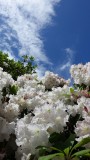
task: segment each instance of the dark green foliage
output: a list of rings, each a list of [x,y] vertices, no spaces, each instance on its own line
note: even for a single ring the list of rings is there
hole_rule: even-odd
[[[74,133],[74,131],[76,124],[78,120],[81,120],[81,118],[80,114],[76,114],[75,116],[70,115],[69,120],[67,123],[67,127],[66,127],[69,132],[70,134],[70,132],[73,133]]]
[[[46,154],[40,157],[39,160],[50,160],[54,158],[55,157],[59,157],[60,160],[62,159],[63,160],[84,160],[85,157],[87,159],[85,160],[90,160],[87,158],[90,158],[90,149],[86,149],[82,146],[88,143],[90,143],[90,137],[85,138],[79,142],[76,142],[75,144],[75,135],[73,134],[71,134],[67,139],[66,141],[62,143],[62,146],[65,145],[65,147],[63,148],[60,147],[61,145],[59,142],[59,148],[55,147],[51,146],[53,147],[47,147],[50,148],[52,150],[47,156]],[[58,133],[54,133],[54,136],[55,139],[59,137],[56,137],[60,135],[58,135],[55,136],[55,134],[56,134]],[[42,149],[45,147],[41,148]]]
[[[34,64],[34,57],[32,56],[30,57],[26,55],[24,57],[23,55],[20,62],[20,60],[16,61],[12,59],[9,59],[8,54],[4,54],[1,50],[0,53],[0,67],[1,67],[4,69],[2,70],[8,73],[12,75],[10,76],[12,76],[14,80],[17,80],[17,77],[23,75],[27,73],[32,74],[34,71],[35,73],[35,70],[37,66],[37,65]]]
[[[28,109],[26,108],[24,109],[22,109],[24,110],[20,113],[19,118],[23,118],[25,114],[26,116],[28,113],[32,113],[31,114],[32,117],[36,115],[33,113],[33,110],[28,111]]]
[[[67,136],[65,132],[61,132],[63,133],[54,133],[50,136],[49,140],[50,142],[53,146],[53,147],[57,148],[61,150],[63,150],[68,147],[72,145],[72,142],[76,141],[75,140],[75,134],[69,134],[71,135],[67,134]]]
[[[0,142],[0,160],[16,160],[15,157],[15,153],[17,149],[16,143],[15,142],[16,138],[14,134],[11,134],[9,140],[8,141],[4,140],[3,142]],[[3,159],[1,158],[3,155]]]
[[[75,140],[76,136],[74,131],[76,124],[78,120],[82,120],[80,116],[80,114],[76,114],[75,116],[70,115],[68,122],[65,124],[68,124],[64,127],[64,131],[60,133],[55,133],[51,134],[49,140],[53,147],[57,148],[62,150],[70,146],[71,146],[72,142],[72,140],[75,144]]]
[[[8,94],[16,95],[18,90],[18,87],[15,85],[10,86],[12,85],[7,86],[9,87],[4,87],[2,91],[3,94],[1,95],[6,96]]]
[[[40,146],[36,148],[39,149],[40,153],[39,155],[42,156],[38,159],[41,160],[47,160],[51,159],[51,157],[55,156],[59,156],[60,158],[61,160],[63,156],[63,160],[84,160],[84,157],[88,160],[89,154],[90,154],[90,150],[85,150],[85,147],[83,145],[88,143],[89,141],[90,143],[90,137],[87,138],[82,140],[81,142],[77,143],[77,141],[75,140],[77,136],[76,135],[74,131],[75,129],[76,124],[78,120],[82,121],[83,120],[81,116],[79,115],[81,114],[77,114],[74,116],[70,115],[69,119],[66,125],[66,127],[64,127],[64,131],[59,133],[55,133],[57,132],[51,134],[49,138],[49,142],[51,143],[51,147],[47,147],[43,146],[42,147]]]
[[[79,88],[80,90],[84,90],[88,87],[84,84],[80,84],[82,85],[78,84],[73,84],[73,85],[75,89]]]
[[[9,102],[9,100],[10,98],[6,96],[12,94],[12,95],[16,95],[18,90],[18,87],[15,85],[10,86],[12,85],[7,86],[9,87],[4,87],[2,90],[2,91],[3,98],[1,99],[3,104],[5,102]]]

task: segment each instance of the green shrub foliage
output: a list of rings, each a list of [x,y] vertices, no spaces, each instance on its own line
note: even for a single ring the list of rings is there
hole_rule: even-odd
[[[6,54],[1,51],[0,52],[0,67],[1,67],[4,69],[2,70],[8,73],[12,75],[10,76],[12,76],[14,80],[17,80],[17,77],[28,73],[31,74],[34,72],[35,72],[35,70],[37,66],[34,61],[34,57],[32,56],[28,57],[30,56],[25,55],[21,57],[21,60],[16,61],[13,59],[9,59],[9,58],[8,54]]]

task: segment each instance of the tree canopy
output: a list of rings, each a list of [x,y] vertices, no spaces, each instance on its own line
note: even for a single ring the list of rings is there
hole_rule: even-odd
[[[36,65],[34,60],[35,60],[33,56],[29,56],[25,55],[21,57],[21,60],[16,61],[13,59],[9,59],[9,58],[8,54],[6,54],[1,51],[0,52],[0,67],[1,67],[4,69],[2,70],[10,74],[14,80],[17,80],[17,77],[23,75],[27,73],[31,74],[34,73],[37,66],[38,65]]]

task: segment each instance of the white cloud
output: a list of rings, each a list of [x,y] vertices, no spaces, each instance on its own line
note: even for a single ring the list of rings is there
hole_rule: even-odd
[[[44,76],[46,69],[44,66],[45,65],[38,65],[38,68],[36,70],[37,73],[39,78],[42,78]]]
[[[17,60],[15,57],[15,56],[8,52],[8,58],[11,59]],[[5,50],[2,51],[6,54],[7,54],[7,51]]]
[[[0,25],[2,25],[0,31],[0,49],[4,50],[5,48],[10,54],[10,51],[12,55],[16,53],[13,53],[12,48],[15,48],[19,53],[21,55],[25,54],[32,55],[39,61],[42,61],[46,63],[50,63],[50,61],[48,57],[46,55],[44,50],[44,46],[42,38],[44,38],[40,36],[40,31],[46,27],[47,25],[51,23],[51,19],[55,14],[54,10],[54,6],[59,2],[62,0],[0,0]]]
[[[66,68],[70,68],[71,64],[72,63],[68,62],[66,63],[62,65],[61,64],[60,70],[62,71],[66,69]]]
[[[66,48],[65,51],[65,52],[71,56],[72,56],[73,53],[74,55],[74,51],[70,48]]]
[[[59,69],[60,71],[64,71],[68,70],[68,72],[72,64],[73,58],[75,51],[70,48],[65,48],[64,51],[65,51],[66,57],[64,63],[59,66]]]

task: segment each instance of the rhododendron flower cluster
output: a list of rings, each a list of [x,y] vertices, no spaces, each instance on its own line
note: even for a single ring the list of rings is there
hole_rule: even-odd
[[[89,62],[87,63],[85,64],[87,65],[80,64],[76,65],[72,65],[71,68],[70,73],[71,71],[71,75],[74,80],[75,83],[78,84],[84,84],[88,86],[90,86],[90,62]]]
[[[89,90],[90,82],[90,62],[85,65],[80,64],[78,65],[73,65],[71,68],[71,75],[74,79],[74,83],[80,85],[80,86],[84,85],[86,87],[83,89],[78,88],[80,87],[75,88],[75,89],[69,86],[70,80],[65,80],[57,75],[51,72],[46,72],[43,78],[39,79],[37,74],[26,74],[18,77],[16,82],[8,73],[4,72],[2,68],[0,68],[0,127],[1,125],[0,134],[0,143],[3,143],[5,140],[10,145],[15,153],[16,160],[29,160],[32,155],[35,155],[36,159],[37,159],[39,155],[37,147],[40,146],[51,146],[49,139],[50,135],[55,132],[58,133],[62,133],[67,125],[69,121],[70,116],[74,117],[78,114],[80,115],[81,119],[78,120],[74,129],[74,131],[76,134],[76,140],[79,141],[83,138],[90,136],[90,99],[89,95],[90,89]],[[17,93],[15,94],[8,93],[8,86],[12,85],[19,87]],[[3,95],[3,87],[7,89],[6,95]],[[90,148],[90,143],[84,146],[87,148]],[[12,146],[11,144],[12,141]]]

